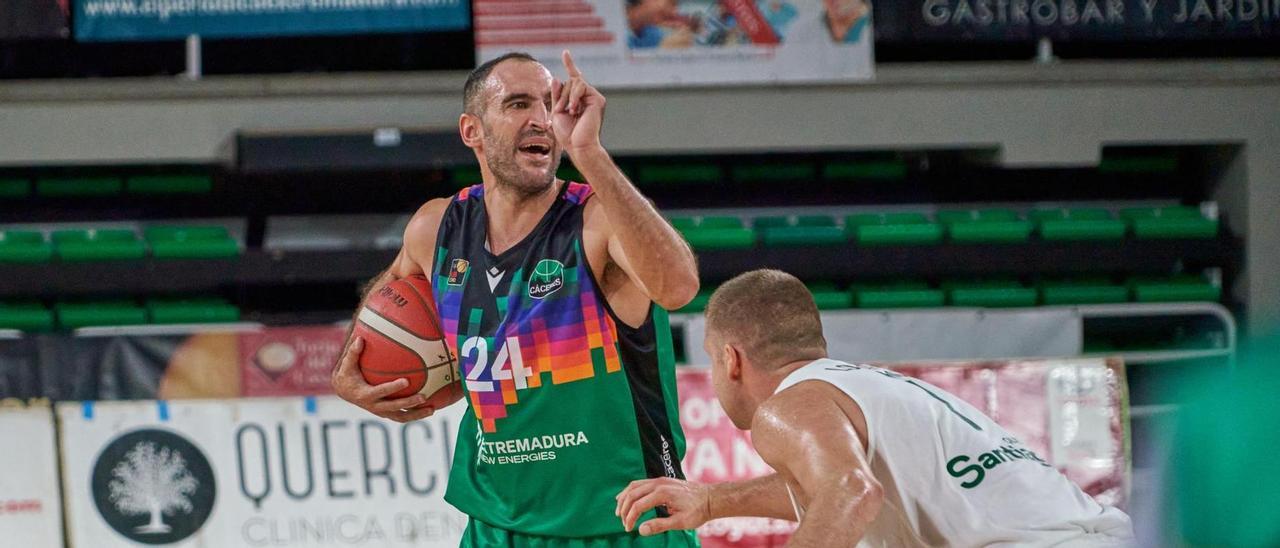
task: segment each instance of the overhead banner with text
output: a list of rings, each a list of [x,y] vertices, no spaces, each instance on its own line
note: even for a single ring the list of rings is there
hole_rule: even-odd
[[[191,35],[210,37],[246,37],[466,30],[470,24],[469,3],[465,0],[75,0],[75,38],[80,41],[113,41],[179,39]]]
[[[878,37],[887,42],[903,43],[941,41],[976,40],[1003,42],[1029,41],[1043,37],[1059,40],[1173,41],[1178,40],[1266,38],[1280,36],[1280,0],[907,0],[878,3],[875,10]]]
[[[477,62],[483,62],[509,51],[527,51],[562,77],[560,54],[569,48],[589,83],[604,87],[646,87],[703,84],[846,81],[871,79],[873,72],[873,37],[871,3],[863,0],[686,0],[677,3],[661,0],[478,0],[474,1]]]

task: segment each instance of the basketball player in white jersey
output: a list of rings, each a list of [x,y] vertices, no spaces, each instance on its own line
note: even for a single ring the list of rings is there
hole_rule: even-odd
[[[750,430],[756,450],[777,473],[755,480],[706,485],[665,478],[635,481],[618,495],[617,512],[629,531],[643,512],[664,505],[670,516],[649,520],[640,527],[641,535],[697,527],[711,519],[733,516],[760,516],[799,521],[791,546],[1058,546],[1127,546],[1134,542],[1129,518],[1118,509],[1100,505],[1040,457],[973,406],[927,383],[876,367],[849,364],[828,358],[818,311],[807,288],[794,276],[775,270],[756,270],[739,276],[719,287],[707,304],[705,349],[713,361],[712,378],[720,402],[736,426]]]

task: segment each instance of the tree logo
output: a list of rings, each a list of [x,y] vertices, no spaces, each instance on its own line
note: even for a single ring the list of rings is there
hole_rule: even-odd
[[[200,529],[212,511],[216,493],[214,474],[206,458],[195,445],[174,432],[155,429],[143,429],[129,432],[115,439],[100,454],[93,470],[92,489],[97,508],[105,521],[116,531],[130,540],[146,544],[167,544],[187,538]]]

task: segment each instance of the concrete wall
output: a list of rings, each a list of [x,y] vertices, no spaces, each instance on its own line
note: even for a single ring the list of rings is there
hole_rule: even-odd
[[[1280,208],[1280,61],[1201,61],[1193,62],[1087,62],[1044,65],[1005,63],[881,66],[875,82],[866,84],[627,91],[607,89],[606,143],[615,152],[658,152],[763,151],[866,148],[983,146],[998,148],[1005,164],[1031,166],[1093,165],[1105,144],[1218,144],[1242,146],[1218,191],[1237,231],[1247,237],[1246,273],[1236,293],[1249,307],[1248,324],[1255,328],[1280,322],[1280,224],[1272,217]],[[169,79],[0,83],[0,165],[84,163],[202,161],[225,156],[230,137],[240,129],[363,128],[378,126],[455,127],[463,74],[257,76],[213,78],[198,82]]]

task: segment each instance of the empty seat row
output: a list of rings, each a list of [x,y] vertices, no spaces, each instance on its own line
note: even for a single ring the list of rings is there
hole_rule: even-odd
[[[961,243],[1025,242],[1035,232],[1048,241],[1105,240],[1121,240],[1130,232],[1138,239],[1183,238],[1212,238],[1217,234],[1219,222],[1201,214],[1199,209],[1186,206],[1123,209],[1116,218],[1106,209],[1043,209],[1030,211],[1025,219],[1011,209],[950,210],[937,212],[935,219],[917,212],[869,213],[844,216],[842,224],[831,215],[770,216],[752,218],[749,226],[742,218],[732,216],[675,217],[670,220],[695,249],[729,249],[754,247],[757,242],[770,246],[837,244],[852,240],[862,245],[893,245],[938,244],[948,235],[951,241]]]
[[[205,175],[136,175],[125,178],[112,176],[98,177],[75,177],[41,178],[34,181],[23,178],[0,178],[0,199],[11,198],[25,198],[33,194],[44,197],[95,197],[116,195],[124,193],[142,195],[187,194],[209,193],[212,189],[212,177]]]
[[[152,298],[140,303],[126,299],[95,301],[60,302],[50,308],[37,301],[0,302],[0,329],[16,329],[26,331],[51,331],[57,328],[72,329],[85,327],[160,324],[222,323],[240,321],[240,309],[220,298],[212,297],[193,298]]]
[[[882,283],[855,283],[842,290],[831,282],[816,282],[807,284],[820,310],[855,308],[875,309],[896,308],[923,308],[949,306],[972,307],[1027,307],[1041,305],[1068,305],[1134,302],[1146,303],[1163,302],[1200,302],[1221,300],[1221,288],[1199,276],[1186,275],[1170,277],[1134,277],[1123,283],[1117,283],[1105,278],[1083,278],[1060,280],[1043,280],[1029,286],[1013,279],[946,281],[935,286],[924,282],[907,280]],[[689,313],[704,311],[713,289],[705,289],[678,312]]]
[[[151,256],[163,259],[225,258],[238,256],[241,252],[240,246],[224,226],[157,226],[145,228],[142,239],[133,229],[106,229],[54,230],[47,239],[43,232],[28,230],[0,230],[0,262],[44,262],[56,257],[64,261],[88,261],[142,259],[150,252]]]

